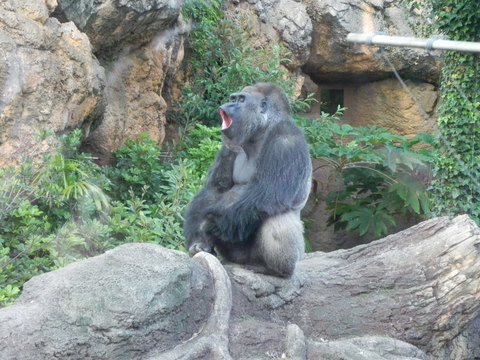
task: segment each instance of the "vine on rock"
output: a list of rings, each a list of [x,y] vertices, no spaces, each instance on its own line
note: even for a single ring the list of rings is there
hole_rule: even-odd
[[[443,59],[441,91],[442,95],[442,104],[439,110],[439,117],[438,122],[440,134],[438,153],[436,157],[432,187],[435,207],[434,211],[440,215],[452,215],[466,213],[480,223],[480,73],[480,64],[478,55],[455,52],[446,52]],[[450,40],[471,41],[480,41],[480,3],[476,0],[459,0],[453,1],[437,0],[432,2],[439,30],[447,35]]]

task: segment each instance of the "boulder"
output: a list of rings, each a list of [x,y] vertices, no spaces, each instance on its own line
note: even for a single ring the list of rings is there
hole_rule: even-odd
[[[348,82],[355,83],[379,80],[388,77],[392,71],[389,65],[383,58],[376,55],[379,48],[365,45],[348,43],[346,37],[348,33],[364,33],[385,32],[391,35],[416,36],[408,21],[410,14],[397,2],[390,0],[369,0],[360,2],[353,0],[339,2],[334,0],[305,0],[307,11],[313,23],[312,44],[309,58],[303,69],[317,84],[328,83]],[[437,59],[430,53],[423,50],[393,47],[386,47],[384,51],[392,61],[395,68],[406,78],[422,80],[431,83],[437,83],[439,78],[439,65]]]
[[[480,260],[479,254],[480,228],[465,215],[453,219],[441,218],[431,219],[406,230],[366,245],[347,250],[308,254],[298,265],[296,273],[288,279],[254,273],[238,265],[223,266],[213,255],[201,252],[191,259],[185,254],[150,244],[126,244],[101,255],[31,279],[25,284],[22,296],[11,306],[0,310],[0,351],[3,360],[98,359],[199,360],[253,360],[261,358],[288,358],[298,360],[334,359],[353,360],[382,360],[473,359],[478,353]]]
[[[110,163],[111,153],[129,139],[137,138],[140,134],[147,134],[160,145],[164,141],[165,135],[167,104],[166,100],[172,101],[171,93],[177,85],[172,84],[183,60],[184,52],[184,26],[181,21],[178,28],[164,31],[158,34],[147,45],[122,51],[118,58],[106,67],[107,86],[105,92],[106,105],[105,112],[101,115],[84,143],[84,150],[95,154],[101,163]]]
[[[0,311],[0,351],[3,359],[83,359],[142,359],[149,352],[172,348],[179,343],[187,340],[201,329],[210,312],[213,298],[212,279],[208,271],[197,262],[189,261],[188,256],[179,252],[167,250],[159,246],[148,244],[126,244],[95,258],[72,264],[62,269],[35,277],[25,284],[22,294],[15,304]]]
[[[437,129],[436,122],[436,108],[438,101],[438,94],[435,87],[431,84],[423,82],[405,81],[410,93],[409,94],[395,78],[381,81],[373,82],[354,87],[345,87],[344,104],[347,109],[342,119],[356,127],[373,126],[381,127],[403,136],[412,137],[421,132],[432,133]]]
[[[182,1],[156,0],[89,0],[85,1],[71,0],[57,0],[59,5],[54,15],[64,21],[73,21],[81,31],[87,34],[93,46],[94,52],[105,57],[113,56],[126,45],[132,45],[137,46],[149,43],[154,36],[160,32],[173,27],[179,18]]]
[[[225,13],[227,17],[235,21],[238,25],[246,30],[248,28],[252,45],[256,48],[264,47],[267,44],[282,44],[290,53],[288,57],[289,61],[286,65],[289,69],[293,70],[297,69],[307,61],[310,50],[311,37],[312,33],[312,23],[307,13],[305,5],[301,2],[293,0],[237,0],[226,3]]]
[[[48,130],[58,135],[80,126],[87,128],[96,114],[101,113],[103,104],[102,99],[105,77],[103,69],[91,52],[91,46],[87,36],[79,31],[73,23],[61,24],[58,20],[49,17],[56,4],[54,0],[5,0],[0,2],[0,58],[4,60],[0,64],[0,166],[17,163],[25,156],[38,154],[51,150],[55,145],[55,141],[41,141],[37,135],[42,130]]]

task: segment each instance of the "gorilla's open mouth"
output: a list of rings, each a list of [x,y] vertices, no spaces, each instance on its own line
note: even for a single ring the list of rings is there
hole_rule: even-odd
[[[219,111],[220,117],[221,115],[222,121],[221,130],[225,130],[229,128],[230,127],[232,123],[232,119],[231,118],[224,110],[220,108]]]

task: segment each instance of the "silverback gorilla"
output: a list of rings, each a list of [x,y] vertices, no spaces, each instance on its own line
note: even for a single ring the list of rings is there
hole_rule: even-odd
[[[201,251],[220,254],[227,261],[247,265],[256,271],[289,278],[293,273],[296,263],[304,253],[303,225],[300,219],[300,211],[305,204],[310,190],[312,167],[307,143],[300,128],[293,123],[287,96],[278,86],[270,83],[258,83],[231,95],[230,101],[219,108],[222,124],[223,141],[222,147],[209,171],[205,184],[188,205],[184,218],[185,222],[184,229],[187,247],[191,256]]]

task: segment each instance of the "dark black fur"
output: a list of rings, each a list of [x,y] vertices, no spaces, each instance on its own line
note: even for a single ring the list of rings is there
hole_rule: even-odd
[[[260,266],[267,272],[283,276],[290,276],[303,250],[302,226],[298,215],[309,194],[311,173],[311,163],[307,144],[302,131],[292,121],[288,101],[285,95],[277,86],[267,83],[261,83],[246,88],[238,94],[232,94],[231,101],[220,108],[232,121],[231,126],[223,131],[224,137],[222,148],[210,170],[206,181],[203,187],[190,203],[185,214],[185,232],[187,247],[191,255],[199,251],[218,252],[229,261]],[[294,225],[291,231],[287,228],[283,229],[290,221]],[[272,254],[259,254],[258,252],[269,252],[271,248]],[[270,256],[277,260],[266,260]],[[265,226],[276,227],[271,229]]]

